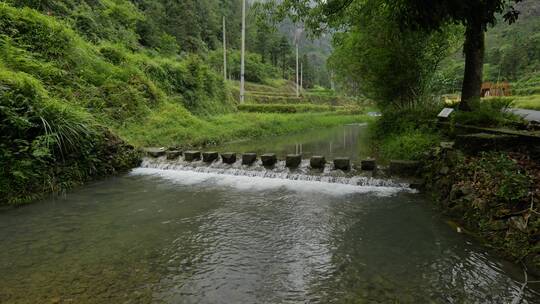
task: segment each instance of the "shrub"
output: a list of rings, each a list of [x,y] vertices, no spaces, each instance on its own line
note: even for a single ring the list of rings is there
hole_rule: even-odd
[[[414,160],[418,160],[422,158],[424,152],[437,145],[440,141],[440,136],[436,133],[423,129],[417,129],[415,130],[408,130],[398,134],[391,135],[384,139],[381,144],[380,147],[381,156],[387,160],[393,159]]]
[[[478,101],[471,104],[472,111],[457,111],[454,116],[454,121],[461,124],[488,127],[500,127],[514,124],[523,120],[506,110],[512,105],[513,100],[508,98],[490,98],[482,101]]]

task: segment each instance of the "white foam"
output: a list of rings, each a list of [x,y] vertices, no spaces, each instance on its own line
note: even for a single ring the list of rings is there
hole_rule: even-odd
[[[283,188],[289,191],[299,192],[320,193],[335,196],[339,196],[357,193],[371,193],[378,196],[389,196],[403,191],[412,192],[415,191],[407,187],[366,186],[335,183],[331,183],[320,181],[298,180],[294,180],[278,178],[269,178],[254,176],[241,176],[204,172],[173,170],[167,170],[152,168],[137,168],[130,173],[133,175],[147,175],[160,177],[181,185],[193,185],[202,184],[223,187],[230,187],[244,191],[259,191]]]

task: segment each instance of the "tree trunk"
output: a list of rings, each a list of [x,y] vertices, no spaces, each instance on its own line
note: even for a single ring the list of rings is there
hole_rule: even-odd
[[[485,48],[485,32],[482,26],[471,23],[467,27],[465,37],[464,51],[465,57],[465,71],[462,89],[462,100],[459,107],[462,110],[467,111],[471,111],[471,103],[480,99],[482,83],[483,81],[483,68]]]

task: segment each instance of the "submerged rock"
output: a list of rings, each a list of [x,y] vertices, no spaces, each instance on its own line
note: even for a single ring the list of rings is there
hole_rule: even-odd
[[[337,170],[349,171],[351,169],[351,165],[350,158],[346,157],[338,157],[333,160],[334,165],[334,168]]]
[[[274,166],[276,164],[277,160],[276,154],[272,153],[269,153],[261,155],[261,159],[263,166],[268,167]]]
[[[301,163],[302,159],[302,155],[298,154],[288,154],[286,157],[286,167],[291,168],[297,168]]]
[[[236,153],[232,152],[228,152],[226,153],[222,153],[221,156],[223,163],[228,164],[233,164],[236,162],[237,158]]]
[[[318,169],[324,169],[324,168],[326,164],[326,160],[324,156],[312,156],[310,160],[310,164],[311,168]]]
[[[187,151],[185,152],[184,153],[184,160],[187,161],[191,161],[200,160],[201,158],[201,152],[199,151]]]
[[[219,155],[218,152],[205,152],[202,154],[203,160],[204,162],[209,163],[213,162],[218,159]]]
[[[257,154],[255,153],[243,153],[242,156],[242,164],[245,165],[252,165],[257,159]]]

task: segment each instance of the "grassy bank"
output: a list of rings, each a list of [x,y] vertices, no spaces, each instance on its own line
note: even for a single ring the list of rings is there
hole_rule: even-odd
[[[141,122],[128,124],[116,131],[133,144],[140,146],[182,146],[180,147],[214,145],[237,139],[252,139],[293,133],[308,129],[323,128],[347,123],[368,121],[371,119],[365,115],[344,115],[333,113],[307,113],[289,114],[267,113],[232,113],[213,116],[202,119],[191,115],[184,109],[173,104],[165,104],[157,111],[150,115]]]

